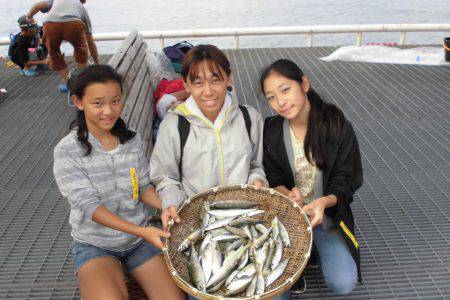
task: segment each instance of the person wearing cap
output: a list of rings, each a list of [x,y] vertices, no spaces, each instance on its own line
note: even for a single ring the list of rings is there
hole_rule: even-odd
[[[48,65],[49,61],[46,57],[47,53],[46,49],[42,46],[39,31],[39,26],[28,21],[25,15],[18,19],[19,26],[21,30],[16,42],[16,49],[13,53],[12,61],[20,67],[20,74],[27,76],[34,76],[38,75],[36,68],[40,68],[44,65]],[[40,56],[36,53],[39,48]],[[35,54],[32,58],[30,54]]]
[[[87,66],[88,54],[90,53],[95,64],[99,64],[97,49],[92,34],[92,27],[89,15],[83,5],[87,0],[45,0],[36,3],[32,6],[27,14],[28,20],[34,21],[33,17],[39,11],[47,14],[43,24],[44,32],[43,39],[51,57],[50,64],[52,70],[59,72],[63,81],[59,88],[60,92],[68,92],[67,84],[69,70],[60,48],[62,41],[67,41],[74,47],[74,59],[77,65],[78,69],[83,69]]]

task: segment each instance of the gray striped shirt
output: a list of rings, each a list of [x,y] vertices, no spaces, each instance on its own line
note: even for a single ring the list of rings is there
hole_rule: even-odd
[[[88,156],[84,156],[84,151],[77,139],[76,131],[72,131],[61,140],[54,149],[54,164],[53,169],[56,182],[62,195],[68,199],[71,208],[69,222],[72,227],[72,236],[76,241],[85,242],[103,248],[114,250],[125,250],[141,240],[136,236],[109,228],[92,221],[92,214],[98,207],[102,205],[121,218],[140,226],[145,226],[148,215],[148,211],[144,203],[138,200],[143,192],[152,186],[149,175],[148,162],[145,155],[145,148],[138,134],[132,139],[123,144],[119,144],[118,149],[111,154],[104,150],[100,143],[90,134],[88,139],[92,146],[92,153]],[[135,172],[139,190],[134,192],[137,199],[133,199],[132,172],[133,167]]]

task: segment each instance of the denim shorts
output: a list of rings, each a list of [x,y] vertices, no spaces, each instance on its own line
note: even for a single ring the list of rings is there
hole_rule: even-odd
[[[133,270],[153,257],[162,253],[161,250],[144,240],[142,240],[133,248],[123,251],[114,251],[101,248],[85,243],[75,241],[73,244],[72,250],[74,258],[74,266],[77,274],[81,266],[90,260],[100,257],[111,257],[117,259],[122,265],[126,275],[130,275]]]

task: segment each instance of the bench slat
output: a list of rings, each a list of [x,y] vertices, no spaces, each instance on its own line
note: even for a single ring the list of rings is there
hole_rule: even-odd
[[[143,129],[138,126],[141,119],[146,119],[151,117],[151,111],[147,111],[147,106],[152,106],[151,103],[153,102],[151,90],[151,74],[149,70],[146,73],[144,78],[142,82],[142,86],[137,97],[136,103],[135,105],[129,121],[129,126],[136,129],[142,136]]]
[[[117,70],[124,78],[124,81],[127,88],[131,86],[134,81],[136,74],[136,72],[130,72],[133,66],[136,62],[136,60],[140,51],[147,51],[147,46],[143,40],[138,38],[128,51],[123,61],[120,65]],[[140,64],[140,62],[137,63]]]
[[[152,129],[154,117],[153,112],[153,92],[151,84],[151,72],[148,60],[148,55],[147,51],[148,47],[142,36],[136,31],[132,31],[121,46],[118,52],[110,59],[109,63],[117,72],[123,76],[125,89],[124,102],[124,106],[121,117],[127,124],[131,128],[139,133],[145,145],[148,159],[153,148],[151,139],[152,137]]]
[[[152,151],[153,151],[152,132],[153,121],[154,117],[152,113],[151,113],[147,116],[149,116],[145,125],[144,133],[142,136],[142,138],[145,144],[146,148],[146,155],[148,159],[150,159]],[[152,111],[153,105],[153,101],[152,101],[151,105],[147,105]]]
[[[122,117],[126,123],[130,126],[130,121],[132,114],[136,112],[134,109],[137,100],[142,87],[145,76],[149,69],[147,65],[144,60],[143,60],[137,73],[134,81],[129,91],[125,101],[125,106],[122,112]],[[139,110],[137,113],[141,114]],[[149,84],[148,86],[147,88],[149,88]]]
[[[138,35],[138,31],[132,31],[127,37],[121,45],[119,49],[110,59],[108,63],[112,68],[117,69],[120,63],[123,59],[130,46],[134,42]]]
[[[125,86],[131,89],[125,93],[130,92],[134,83],[137,79],[136,77],[138,73],[140,68],[144,65],[148,68],[148,64],[145,60],[145,59],[147,52],[147,47],[141,47],[136,55],[132,65],[129,68],[125,77],[124,78]]]

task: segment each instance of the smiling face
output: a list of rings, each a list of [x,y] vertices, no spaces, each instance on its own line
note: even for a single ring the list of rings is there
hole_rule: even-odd
[[[80,99],[76,96],[72,96],[73,101],[79,110],[83,110],[85,115],[88,131],[94,133],[103,134],[110,131],[120,116],[122,111],[121,88],[117,82],[113,81],[108,81],[104,83],[95,83],[86,87],[83,97]]]
[[[204,60],[198,63],[194,68],[196,68],[193,78],[189,77],[186,80],[185,85],[186,89],[190,92],[197,105],[204,115],[213,122],[215,121],[224,103],[227,91],[227,86],[231,85],[231,76],[227,75],[226,72],[212,62]]]
[[[290,79],[274,71],[268,75],[263,84],[265,96],[271,108],[278,114],[289,120],[293,120],[297,118],[308,114],[310,107],[309,101],[306,94],[310,88],[307,76],[302,76],[301,82]]]

